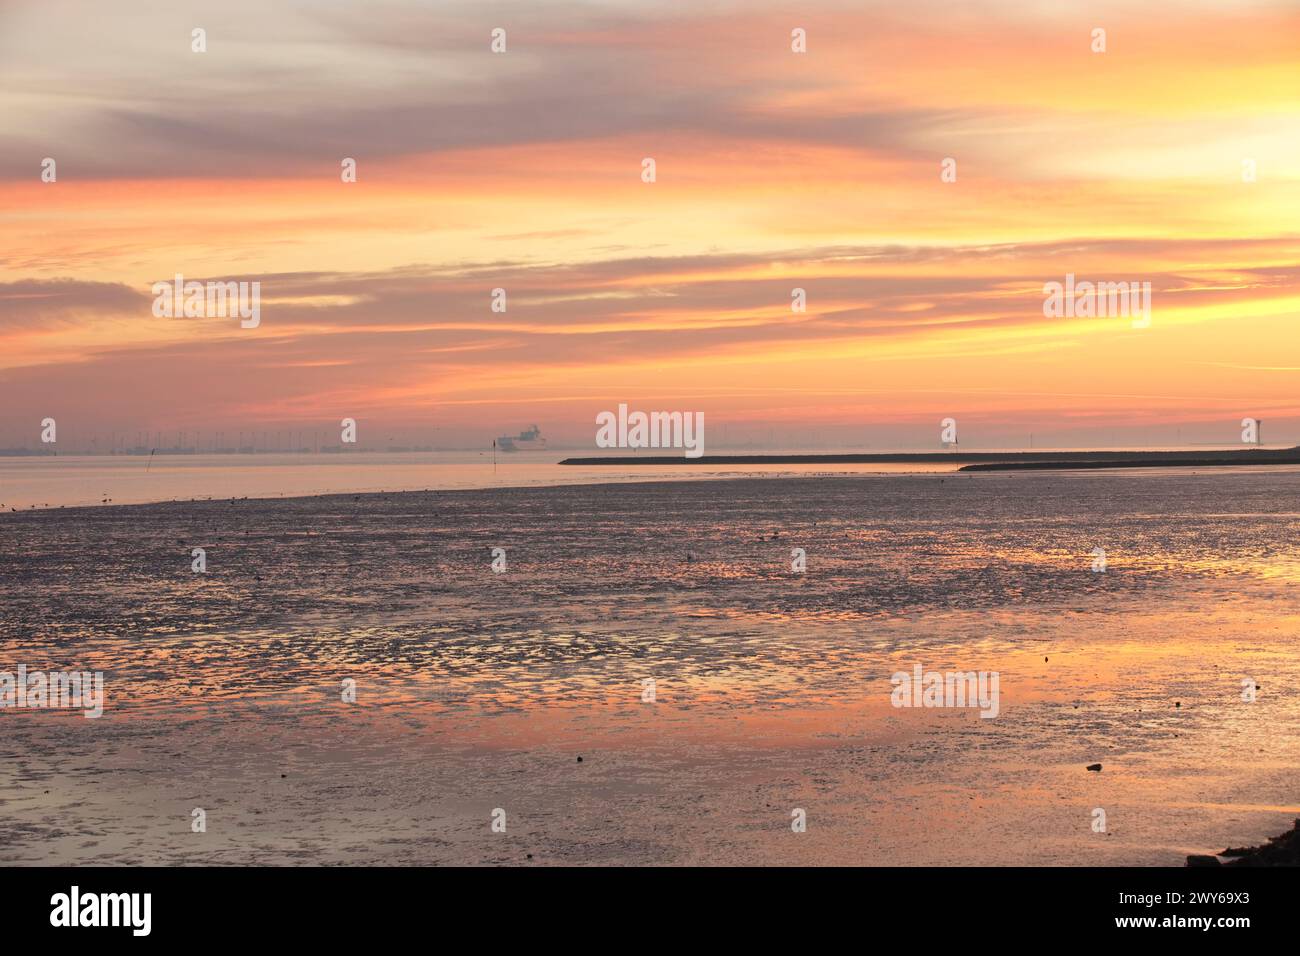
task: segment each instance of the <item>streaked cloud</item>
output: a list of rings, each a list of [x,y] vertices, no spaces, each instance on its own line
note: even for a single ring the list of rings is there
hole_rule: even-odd
[[[1008,4],[975,6],[820,3],[794,12],[777,4],[473,3],[142,2],[112,9],[84,2],[17,0],[0,9],[0,364],[8,399],[0,427],[60,404],[89,426],[204,425],[330,418],[340,406],[393,422],[429,421],[464,430],[545,405],[559,428],[587,422],[587,404],[621,388],[698,398],[713,414],[738,420],[846,421],[927,415],[948,403],[987,417],[1113,421],[1268,409],[1275,418],[1295,405],[1275,357],[1297,346],[1300,195],[1300,14],[1291,4]],[[1157,313],[1148,335],[1100,320],[1050,323],[1041,316],[1041,284],[1066,274],[1152,282]],[[177,274],[263,282],[263,325],[251,335],[231,322],[154,319],[148,287]],[[509,54],[488,52],[492,27],[508,28]],[[809,54],[789,53],[789,30],[807,28]],[[1108,29],[1108,53],[1088,51],[1091,26]],[[192,27],[208,29],[209,53],[189,52]],[[358,183],[339,183],[343,156],[358,159]],[[58,159],[58,183],[38,181],[42,157]],[[939,161],[956,157],[958,182],[940,183]],[[808,312],[790,312],[792,287],[808,290]],[[653,187],[638,180],[644,156],[659,164]],[[489,291],[503,287],[509,312],[488,311]],[[1241,182],[1244,158],[1258,165],[1257,182]]]

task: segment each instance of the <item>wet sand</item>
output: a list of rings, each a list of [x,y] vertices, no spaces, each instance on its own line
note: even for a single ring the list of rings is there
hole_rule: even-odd
[[[45,710],[0,710],[0,863],[64,863],[1125,864],[1181,865],[1188,855],[1259,842],[1288,828],[1298,811],[1300,551],[1293,473],[1167,473],[755,479],[65,509],[0,516],[1,671],[19,665],[103,670],[109,697],[103,719]],[[1002,707],[994,720],[967,709],[900,709],[890,706],[890,674],[919,662],[931,669],[999,671]],[[191,573],[191,547],[207,548],[208,573]],[[809,570],[792,573],[790,550],[805,548]],[[491,572],[492,547],[506,548],[507,571]],[[193,808],[207,811],[207,833],[190,832]],[[1093,547],[1106,547],[1107,571],[1091,572]],[[807,811],[807,833],[791,832],[793,809]],[[357,703],[340,700],[344,678],[357,681]],[[1261,686],[1255,703],[1241,700],[1245,678]],[[495,808],[506,811],[506,833],[491,832]],[[644,679],[655,680],[656,701],[642,702]],[[1095,809],[1105,810],[1106,832],[1094,832]]]

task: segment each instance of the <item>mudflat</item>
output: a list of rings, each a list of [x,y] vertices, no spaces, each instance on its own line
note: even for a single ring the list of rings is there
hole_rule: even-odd
[[[1300,522],[1289,472],[982,474],[687,481],[53,509],[0,515],[0,667],[103,673],[104,716],[54,708],[0,707],[0,861],[11,864],[558,863],[1181,864],[1187,856],[1262,842],[1288,828],[1300,809],[1295,782],[1300,756],[1300,663],[1293,652],[1300,621]],[[894,707],[891,676],[923,669],[1000,674],[997,716],[969,707]],[[206,571],[192,571],[195,547],[204,549]]]

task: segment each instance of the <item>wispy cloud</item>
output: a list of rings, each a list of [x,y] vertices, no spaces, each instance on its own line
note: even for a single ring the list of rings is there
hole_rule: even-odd
[[[1248,402],[1275,410],[1290,401],[1275,356],[1297,346],[1300,102],[1295,9],[1270,3],[1066,6],[1027,2],[974,8],[825,2],[793,12],[781,5],[519,2],[459,4],[140,3],[112,11],[70,0],[0,6],[0,369],[7,389],[0,424],[60,405],[83,422],[309,420],[344,406],[395,421],[441,415],[468,429],[493,411],[544,404],[572,422],[587,421],[589,396],[624,387],[701,397],[715,414],[752,419],[921,415],[948,396],[972,414],[1131,419],[1126,396],[1153,395],[1162,415],[1223,414]],[[1067,274],[1152,283],[1156,322],[1140,335],[1121,322],[1044,320],[1041,284]],[[264,319],[255,331],[224,320],[155,319],[148,288],[180,272],[190,279],[260,280]],[[1089,30],[1103,23],[1110,35],[1104,56],[1089,51]],[[808,54],[790,52],[792,27],[807,29]],[[189,51],[193,27],[207,29],[209,53]],[[489,32],[508,30],[508,53],[490,53]],[[58,182],[39,181],[42,158],[58,160]],[[358,182],[340,182],[342,158],[358,160]],[[491,289],[507,290],[508,311],[489,310]],[[642,158],[657,160],[657,182],[640,181]],[[939,180],[944,157],[957,160],[957,182]],[[791,311],[792,288],[807,290],[807,311]],[[1243,159],[1256,165],[1257,181],[1242,181]]]

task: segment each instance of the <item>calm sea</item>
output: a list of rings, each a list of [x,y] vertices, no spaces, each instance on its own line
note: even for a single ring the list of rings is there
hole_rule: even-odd
[[[714,466],[575,467],[558,465],[561,459],[593,452],[500,453],[494,462],[491,452],[463,452],[316,454],[201,455],[108,456],[0,457],[0,510],[200,499],[297,497],[324,494],[566,485],[654,479],[671,480],[767,475],[850,474],[951,471],[953,466],[929,464],[887,465],[749,465],[721,468]]]

